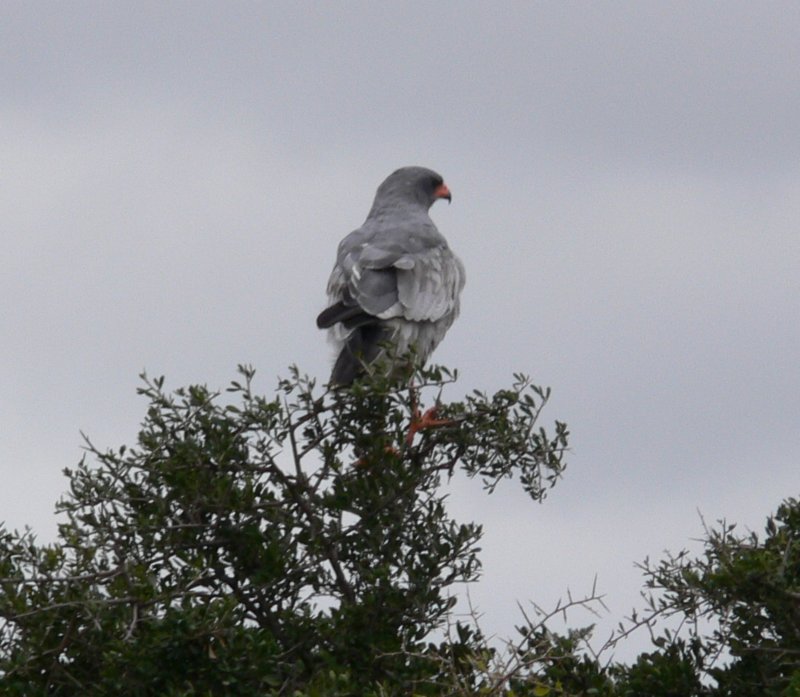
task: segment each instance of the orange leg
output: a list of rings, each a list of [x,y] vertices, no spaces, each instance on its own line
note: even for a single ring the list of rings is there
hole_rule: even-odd
[[[451,425],[455,423],[452,419],[438,418],[437,413],[439,408],[438,405],[432,407],[421,413],[418,405],[416,393],[412,383],[410,387],[411,421],[405,440],[406,447],[409,447],[413,445],[414,438],[417,433],[426,429],[447,426]],[[363,469],[370,465],[366,457],[362,456],[354,463],[354,467],[358,469]],[[399,451],[391,446],[386,446],[385,451],[387,455],[392,455],[399,458],[401,455]]]
[[[411,446],[416,433],[425,429],[446,426],[454,423],[449,419],[443,419],[437,418],[438,406],[433,406],[421,414],[417,404],[415,391],[412,386],[410,394],[411,398],[412,415],[408,433],[406,437],[406,445]]]

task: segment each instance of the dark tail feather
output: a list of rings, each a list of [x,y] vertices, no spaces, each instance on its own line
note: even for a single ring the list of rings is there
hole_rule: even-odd
[[[330,381],[334,385],[344,386],[349,385],[357,378],[365,372],[365,367],[374,361],[381,352],[382,345],[390,336],[390,331],[385,327],[375,323],[358,326],[349,336],[334,365]]]
[[[357,305],[347,305],[341,301],[322,311],[317,318],[317,327],[321,329],[329,328],[339,322],[347,320],[363,311]]]
[[[347,328],[352,328],[368,323],[375,323],[376,317],[366,312],[359,306],[355,302],[344,300],[338,302],[322,311],[317,318],[317,327],[321,329],[327,329],[340,322]]]

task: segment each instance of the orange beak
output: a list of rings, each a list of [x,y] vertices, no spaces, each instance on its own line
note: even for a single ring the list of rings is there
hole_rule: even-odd
[[[448,200],[448,202],[452,202],[452,196],[450,191],[448,187],[445,183],[441,183],[434,191],[434,200],[440,198],[444,198]]]

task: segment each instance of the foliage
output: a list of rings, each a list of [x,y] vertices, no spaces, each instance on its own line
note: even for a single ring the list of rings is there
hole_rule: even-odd
[[[764,535],[740,535],[725,521],[706,529],[702,555],[668,554],[657,563],[643,562],[646,606],[621,623],[618,633],[599,649],[592,648],[592,626],[553,634],[549,619],[575,606],[604,607],[596,590],[531,617],[523,608],[516,638],[502,644],[483,635],[477,618],[454,614],[456,588],[479,579],[479,524],[454,521],[444,505],[443,480],[458,473],[480,480],[489,494],[505,479],[514,477],[534,501],[541,501],[563,472],[568,431],[557,421],[552,436],[537,425],[549,393],[517,375],[513,386],[490,396],[475,391],[460,402],[441,403],[442,389],[456,378],[441,367],[417,372],[414,391],[378,374],[345,390],[323,391],[295,370],[270,400],[252,391],[253,370],[240,367],[242,378],[221,395],[198,385],[166,393],[163,379],[145,380],[142,392],[149,404],[136,447],[102,451],[87,441],[88,456],[68,474],[70,490],[58,507],[65,517],[56,545],[39,545],[29,531],[19,534],[0,529],[0,677],[3,695],[472,695],[515,697],[800,697],[800,501],[788,498],[767,522]],[[607,658],[619,641],[646,627],[653,645],[629,666]],[[440,424],[407,438],[421,397],[434,395]]]
[[[89,456],[67,474],[71,490],[58,507],[66,516],[56,545],[38,545],[31,534],[1,533],[0,664],[4,694],[282,694],[379,693],[384,685],[403,686],[400,692],[435,693],[444,651],[451,657],[467,650],[472,634],[444,648],[433,645],[428,636],[445,622],[455,601],[452,586],[478,579],[480,526],[450,519],[439,484],[457,468],[493,491],[500,480],[516,475],[533,500],[540,500],[561,474],[568,433],[559,422],[552,437],[535,425],[548,393],[518,375],[513,386],[490,397],[476,392],[461,402],[439,405],[438,416],[448,423],[419,433],[412,445],[405,439],[418,393],[439,392],[454,377],[438,367],[418,373],[414,394],[379,376],[349,389],[318,394],[314,382],[294,371],[271,400],[252,392],[253,370],[240,367],[243,379],[230,385],[227,399],[199,385],[166,393],[163,379],[146,380],[141,392],[150,402],[136,447],[103,452],[87,441]]]
[[[564,637],[548,631],[547,620],[570,606],[602,603],[593,590],[590,596],[545,613],[535,622],[525,616],[518,642],[510,643],[504,656],[495,653],[489,663],[473,660],[473,670],[495,681],[472,680],[487,689],[455,693],[548,697],[587,695],[604,697],[800,697],[800,500],[789,498],[768,518],[763,539],[754,533],[737,536],[734,525],[720,521],[718,528],[706,528],[704,554],[694,559],[685,550],[656,563],[644,562],[647,607],[620,625],[619,632],[597,651],[590,646],[591,628],[572,630]],[[646,627],[651,631],[653,650],[642,654],[629,666],[602,657],[632,632]],[[678,620],[678,628],[655,631],[668,620]]]
[[[675,615],[681,617],[687,638],[683,639],[667,632],[656,640],[656,646],[663,650],[662,664],[666,655],[673,657],[672,666],[681,665],[713,686],[687,694],[734,695],[738,697],[755,697],[800,695],[800,501],[790,498],[783,502],[775,515],[768,518],[763,541],[755,532],[740,536],[735,533],[736,525],[721,521],[718,528],[706,529],[703,556],[693,559],[685,551],[667,557],[655,565],[645,562],[642,566],[650,593],[647,617],[655,619]]]

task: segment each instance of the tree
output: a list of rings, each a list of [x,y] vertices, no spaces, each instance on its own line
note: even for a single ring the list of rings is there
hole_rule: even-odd
[[[763,538],[754,533],[736,535],[736,525],[720,521],[716,528],[706,528],[703,553],[695,558],[684,550],[653,564],[646,560],[641,566],[644,573],[647,605],[643,612],[633,613],[620,630],[599,652],[584,650],[591,631],[573,631],[566,637],[551,635],[541,625],[534,635],[529,631],[530,623],[520,631],[531,636],[518,661],[535,669],[517,673],[515,695],[593,695],[629,697],[800,697],[800,501],[789,497],[767,521]],[[600,661],[600,655],[633,631],[646,626],[652,630],[653,651],[642,653],[631,666]],[[655,631],[666,619],[677,619],[678,629]]]
[[[443,388],[456,377],[439,367],[417,372],[413,391],[379,375],[345,390],[323,391],[295,370],[270,400],[253,393],[253,369],[240,367],[242,377],[221,394],[197,385],[167,393],[163,379],[146,380],[141,390],[149,404],[136,447],[102,451],[87,441],[87,458],[67,473],[70,489],[57,508],[65,515],[56,544],[40,545],[29,531],[18,534],[0,528],[0,677],[3,695],[470,695],[514,697],[800,697],[800,501],[789,497],[767,521],[764,535],[737,535],[735,526],[724,522],[706,530],[702,555],[670,554],[657,563],[643,562],[647,605],[620,624],[620,631],[599,649],[592,648],[592,626],[556,634],[548,628],[549,618],[576,605],[603,605],[596,591],[531,617],[523,611],[516,635],[503,648],[482,634],[477,620],[454,615],[456,586],[478,579],[480,525],[452,520],[444,505],[443,480],[458,473],[481,480],[488,493],[511,476],[538,502],[562,474],[569,433],[557,420],[551,435],[537,425],[550,393],[518,375],[512,387],[489,396],[475,391],[460,402],[440,403]],[[628,666],[605,657],[618,641],[646,626],[652,635],[652,647]],[[406,440],[421,395],[434,395],[444,424]],[[679,629],[660,629],[671,618]]]
[[[0,532],[0,668],[4,695],[151,694],[439,694],[459,656],[472,684],[480,681],[471,659],[486,648],[478,632],[459,626],[460,639],[437,646],[429,637],[451,617],[454,585],[478,578],[480,525],[453,521],[444,507],[441,481],[458,470],[480,479],[490,493],[503,478],[515,476],[534,501],[540,501],[561,474],[568,435],[565,424],[557,422],[552,437],[535,425],[549,393],[517,375],[513,386],[490,397],[475,391],[463,401],[438,406],[448,425],[421,432],[412,446],[405,440],[418,394],[439,393],[454,377],[439,367],[417,372],[414,394],[379,376],[346,390],[319,393],[314,382],[294,371],[271,400],[252,392],[253,369],[240,367],[241,378],[223,395],[198,385],[166,393],[163,379],[145,380],[141,393],[150,401],[136,447],[102,451],[87,440],[88,458],[66,473],[70,489],[57,508],[66,516],[55,545],[38,545],[31,533]]]
[[[647,621],[677,614],[686,628],[686,639],[666,632],[656,640],[656,646],[664,652],[672,651],[673,665],[689,666],[709,687],[696,694],[743,697],[800,696],[800,501],[789,497],[767,521],[763,540],[755,532],[744,535],[735,534],[736,525],[720,521],[718,527],[706,529],[703,555],[692,559],[686,551],[667,557],[655,565],[645,562],[642,566],[650,594]]]

